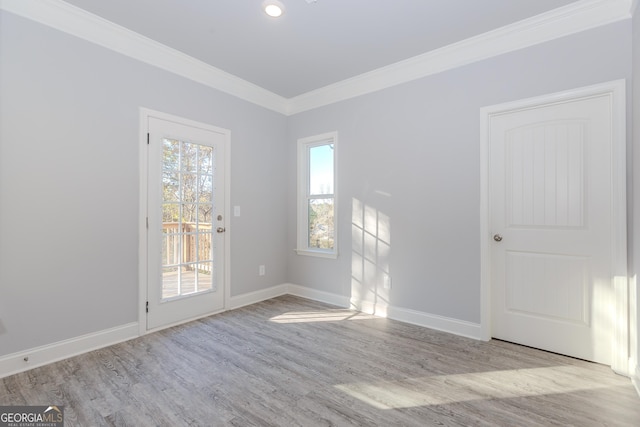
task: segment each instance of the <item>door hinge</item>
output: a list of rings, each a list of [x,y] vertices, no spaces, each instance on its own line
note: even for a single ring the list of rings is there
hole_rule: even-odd
[[[146,313],[150,312],[149,311],[149,303],[150,302],[146,301]]]
[[[151,134],[147,133],[147,143],[149,146],[150,142],[150,135]]]

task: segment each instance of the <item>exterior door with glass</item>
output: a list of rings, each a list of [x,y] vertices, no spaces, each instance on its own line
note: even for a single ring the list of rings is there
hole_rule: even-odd
[[[147,330],[163,327],[217,312],[224,308],[225,202],[225,148],[229,135],[228,131],[199,123],[148,117],[147,241]]]

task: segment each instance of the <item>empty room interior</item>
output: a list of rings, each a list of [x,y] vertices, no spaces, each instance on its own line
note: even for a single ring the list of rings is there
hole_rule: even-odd
[[[389,3],[363,0],[0,0],[0,415],[22,407],[55,407],[66,425],[305,425],[510,425],[640,425],[640,297],[637,280],[640,258],[640,161],[640,11],[637,0],[395,0]]]

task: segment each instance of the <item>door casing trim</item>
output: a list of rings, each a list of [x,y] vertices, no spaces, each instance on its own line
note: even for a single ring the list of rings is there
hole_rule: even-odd
[[[224,261],[224,270],[223,309],[211,313],[227,310],[229,306],[230,290],[230,253],[231,229],[230,222],[231,218],[230,195],[230,148],[230,131],[213,125],[200,122],[146,108],[140,106],[139,111],[139,204],[138,227],[139,233],[138,244],[138,283],[139,289],[138,314],[139,336],[164,328],[156,328],[152,330],[147,328],[146,309],[148,277],[147,270],[148,247],[147,242],[147,226],[148,204],[147,196],[148,188],[148,160],[149,156],[147,138],[149,118],[151,117],[197,127],[213,128],[223,131],[226,135],[224,155],[225,179],[225,207],[224,212],[225,218]]]
[[[628,272],[627,267],[627,226],[626,211],[627,207],[626,144],[626,81],[622,79],[594,85],[481,108],[480,113],[480,246],[481,274],[480,278],[481,292],[481,318],[480,333],[483,340],[490,340],[492,336],[491,323],[491,273],[490,184],[489,180],[490,164],[490,121],[493,116],[546,105],[567,102],[597,95],[610,95],[612,111],[612,234],[612,283],[614,294],[612,310],[612,369],[619,374],[630,375],[630,361],[629,345],[630,341],[629,318],[630,309]]]

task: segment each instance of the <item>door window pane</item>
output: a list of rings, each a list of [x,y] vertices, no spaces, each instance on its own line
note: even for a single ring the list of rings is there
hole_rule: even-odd
[[[162,229],[163,233],[162,266],[163,281],[162,298],[167,299],[205,291],[214,290],[213,267],[214,237],[212,233],[212,219],[214,206],[213,181],[214,152],[212,147],[189,142],[166,139],[163,142],[163,157],[162,161],[163,179]]]
[[[182,173],[181,178],[181,197],[182,201],[189,202],[195,202],[197,199],[197,193],[198,189],[197,180],[197,175],[190,173]]]
[[[211,199],[213,187],[213,177],[210,175],[198,175],[198,201],[201,203],[211,203],[213,199]]]
[[[188,223],[195,222],[196,216],[196,205],[192,203],[181,204],[180,216],[182,225],[182,231],[184,231],[185,227]]]
[[[202,291],[209,290],[213,288],[213,262],[208,262],[206,263],[201,263],[197,265],[197,285],[198,291]]]
[[[213,210],[213,205],[209,204],[198,204],[198,211],[197,218],[199,226],[207,226],[210,228],[212,220]]]
[[[177,223],[180,217],[180,206],[176,203],[164,203],[162,209],[163,227],[163,231],[166,232],[165,229],[175,226],[171,223]],[[172,232],[177,232],[177,227],[174,231]]]
[[[179,192],[180,188],[179,181],[179,175],[176,171],[166,170],[163,173],[163,183],[162,187],[163,191],[163,197],[165,201],[179,201]]]
[[[212,174],[213,164],[213,148],[206,146],[199,146],[198,163],[198,172],[205,174]]]
[[[184,172],[195,172],[197,167],[197,151],[198,145],[193,143],[185,142],[181,142],[180,159],[181,157],[181,170]]]
[[[175,171],[179,170],[180,158],[180,142],[175,140],[167,139],[163,139],[163,161],[162,170]]]

